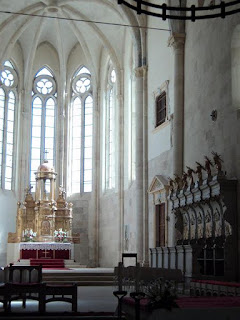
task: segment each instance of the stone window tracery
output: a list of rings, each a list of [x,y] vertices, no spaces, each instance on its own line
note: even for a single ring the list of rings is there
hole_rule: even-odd
[[[13,65],[10,61],[6,61],[0,75],[0,187],[6,190],[13,190],[13,179],[14,175],[13,168],[14,146],[15,134],[15,118],[17,98],[17,93],[18,77]]]
[[[69,180],[71,193],[92,192],[92,169],[93,147],[93,102],[92,91],[91,72],[83,65],[75,74],[72,81],[72,98],[70,114],[70,136],[71,152],[70,156],[71,162],[71,179]]]
[[[32,103],[31,149],[30,174],[30,182],[33,187],[33,191],[35,191],[35,173],[39,165],[45,160],[49,161],[50,166],[55,166],[55,145],[56,117],[57,95],[56,82],[52,73],[47,67],[43,67],[36,75],[33,82]]]

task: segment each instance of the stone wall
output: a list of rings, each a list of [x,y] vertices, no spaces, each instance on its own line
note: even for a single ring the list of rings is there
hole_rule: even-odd
[[[73,223],[72,232],[75,233],[80,233],[80,244],[75,244],[74,249],[74,259],[82,265],[87,265],[89,260],[88,244],[88,225],[89,207],[90,195],[86,195],[81,197],[77,197],[77,198],[73,196],[68,198],[68,202],[72,202],[73,204]]]
[[[215,19],[210,21],[191,23],[187,23],[186,28],[185,65],[185,100],[184,123],[184,165],[195,166],[195,161],[203,162],[204,155],[209,155],[213,151],[218,152],[224,161],[223,166],[223,170],[227,172],[227,178],[240,178],[240,169],[239,165],[240,151],[238,147],[240,139],[239,120],[239,111],[232,105],[232,96],[231,83],[232,79],[231,56],[231,47],[233,32],[236,27],[240,22],[240,18],[238,14],[224,19]],[[212,122],[211,113],[213,109],[217,110],[217,120]],[[238,190],[238,199],[240,194]],[[239,210],[237,215],[240,216]]]

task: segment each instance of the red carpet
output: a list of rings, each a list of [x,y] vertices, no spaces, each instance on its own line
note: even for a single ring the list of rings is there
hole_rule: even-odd
[[[54,267],[48,268],[50,267],[45,268],[45,267],[42,269],[47,270],[53,270],[51,269],[60,270],[70,270],[70,268],[59,268],[58,267],[54,268],[56,267],[52,268]]]
[[[238,296],[213,297],[211,296],[209,297],[182,297],[176,300],[176,302],[180,308],[200,308],[198,309],[205,308],[225,308],[240,307],[240,297]]]
[[[179,308],[183,309],[187,309],[192,308],[190,309],[215,308],[229,308],[240,307],[240,296],[227,296],[223,297],[202,296],[198,297],[181,297],[175,300]],[[148,306],[150,301],[148,298],[145,298],[140,301],[140,309],[144,310],[148,310]],[[123,303],[125,304],[134,306],[135,304],[135,300],[130,297],[124,297],[123,299]]]
[[[61,268],[65,268],[64,260],[62,259],[30,259],[30,265],[33,266],[42,264],[42,267],[45,268],[52,268],[56,269]]]

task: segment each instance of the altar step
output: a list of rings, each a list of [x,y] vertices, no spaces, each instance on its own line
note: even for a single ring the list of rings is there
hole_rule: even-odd
[[[41,264],[43,268],[65,268],[65,266],[64,259],[30,259],[30,265],[33,266],[39,265]]]
[[[67,268],[71,269],[72,268],[76,269],[77,268],[86,268],[86,265],[82,265],[77,262],[73,261],[75,260],[69,259],[68,260],[64,260],[64,267]],[[15,262],[14,261],[14,265],[30,265],[30,259],[20,259],[19,261]],[[50,259],[49,260],[50,262]]]
[[[114,273],[112,272],[87,272],[80,271],[82,272],[75,272],[77,271],[71,272],[71,270],[65,271],[59,271],[55,273],[56,272],[45,270],[43,273],[43,281],[47,283],[56,284],[65,284],[69,283],[76,282],[78,286],[113,286],[114,284]]]

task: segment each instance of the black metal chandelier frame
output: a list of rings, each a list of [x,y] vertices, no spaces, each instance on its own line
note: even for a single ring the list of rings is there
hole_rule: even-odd
[[[178,7],[174,6],[170,6],[165,3],[159,5],[154,3],[142,0],[118,0],[118,5],[124,5],[140,14],[144,14],[148,15],[162,18],[162,20],[170,19],[185,20],[190,20],[194,22],[196,20],[210,19],[219,17],[224,18],[227,16],[235,14],[240,12],[240,6],[240,1],[231,1],[226,4],[223,0],[218,4],[214,4],[207,6],[197,6],[193,5],[189,7],[185,6],[180,6]],[[237,4],[239,7],[236,8]]]

